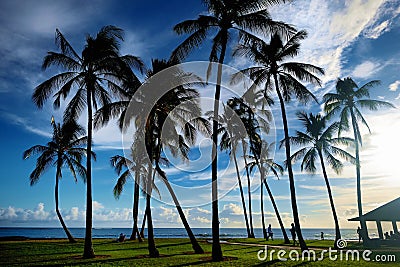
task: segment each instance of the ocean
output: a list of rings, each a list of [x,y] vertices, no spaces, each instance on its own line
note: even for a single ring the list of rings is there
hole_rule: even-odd
[[[33,228],[11,227],[0,227],[0,237],[15,236],[22,236],[30,238],[67,238],[62,228]],[[93,238],[117,238],[120,233],[124,233],[128,238],[130,235],[132,230],[129,228],[93,228]],[[184,228],[155,228],[154,233],[156,238],[183,238],[188,237]],[[303,237],[308,240],[315,240],[320,239],[320,233],[324,231],[324,238],[333,240],[335,236],[335,232],[334,229],[302,229]],[[240,228],[220,228],[220,238],[243,238],[247,237],[246,229]],[[195,236],[201,238],[212,238],[212,232],[210,228],[191,228]],[[349,240],[359,240],[355,229],[341,229],[342,239]],[[69,228],[72,235],[76,238],[84,238],[85,234],[85,228]],[[277,228],[273,229],[274,234],[274,238],[283,239],[282,232]],[[254,229],[256,238],[262,238],[262,229]],[[287,228],[287,233],[290,239],[290,233]],[[370,234],[370,237],[372,237],[377,234]],[[147,235],[146,230],[144,235]]]

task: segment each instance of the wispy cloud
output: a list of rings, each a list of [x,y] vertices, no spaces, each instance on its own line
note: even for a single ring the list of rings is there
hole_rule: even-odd
[[[18,126],[29,132],[45,137],[52,137],[52,134],[42,129],[40,129],[32,125],[29,119],[11,113],[3,112],[1,116],[5,119],[10,123]]]
[[[353,71],[351,75],[352,77],[359,78],[368,78],[374,75],[374,74],[382,69],[382,67],[379,63],[370,61],[371,60],[368,60],[356,66]]]

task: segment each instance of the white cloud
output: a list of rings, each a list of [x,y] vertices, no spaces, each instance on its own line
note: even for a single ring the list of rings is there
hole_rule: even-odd
[[[368,38],[375,39],[379,38],[379,36],[383,33],[388,30],[389,22],[390,21],[386,20],[384,21],[372,29],[366,32],[365,34]]]
[[[47,211],[46,212],[44,203],[38,203],[37,207],[33,210],[17,208],[13,207],[4,208],[0,208],[0,221],[52,221],[56,220],[56,215],[54,211]]]
[[[13,219],[17,217],[16,211],[14,207],[7,207],[9,208],[0,209],[0,220],[9,220]]]
[[[341,10],[334,15],[332,20],[331,29],[334,32],[339,33],[338,37],[343,40],[352,40],[357,37],[360,33],[367,25],[376,20],[375,14],[376,15],[380,7],[386,0],[355,0],[351,1],[346,1],[343,6]]]
[[[224,205],[223,210],[228,212],[228,214],[233,215],[243,215],[243,211],[242,207],[238,205],[233,203],[229,203],[229,204]]]
[[[103,204],[100,203],[96,201],[93,201],[92,204],[93,210],[96,211],[101,209],[105,209],[104,208]]]
[[[356,78],[368,78],[381,69],[381,68],[380,64],[370,61],[366,61],[356,66],[353,71],[351,75],[352,76]]]
[[[198,207],[197,209],[196,207],[197,211],[198,211],[202,213],[208,214],[212,214],[211,213],[209,210],[203,209]]]
[[[392,91],[397,91],[398,87],[399,89],[400,84],[400,80],[396,80],[396,81],[389,85],[389,90]]]
[[[342,63],[342,54],[345,48],[349,46],[360,34],[368,25],[374,25],[379,19],[380,15],[379,10],[385,0],[365,0],[343,1],[305,0],[300,0],[291,2],[283,7],[279,6],[273,9],[271,13],[273,18],[291,23],[299,29],[306,29],[310,36],[302,42],[301,53],[297,60],[311,63],[324,68],[326,74],[322,78],[324,84],[334,80],[343,75]],[[296,13],[296,16],[291,15]]]
[[[202,217],[198,216],[194,218],[191,220],[197,221],[201,223],[207,224],[211,223],[211,220],[208,219],[204,217]]]

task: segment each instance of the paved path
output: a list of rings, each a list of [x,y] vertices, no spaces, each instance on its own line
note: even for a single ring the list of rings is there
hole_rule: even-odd
[[[263,247],[267,246],[270,248],[282,249],[287,250],[299,250],[300,248],[299,246],[295,246],[279,245],[263,244],[249,243],[231,242],[230,242],[222,240],[219,242],[222,244],[235,245],[250,246]],[[316,251],[319,250],[326,250],[329,248],[320,248],[308,247],[308,248]],[[208,243],[212,243],[212,240],[207,240]]]

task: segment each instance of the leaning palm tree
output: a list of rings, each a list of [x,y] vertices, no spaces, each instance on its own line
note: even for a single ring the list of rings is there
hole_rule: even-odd
[[[270,171],[277,178],[279,179],[279,176],[283,174],[283,167],[274,161],[269,155],[271,150],[274,146],[274,144],[268,144],[265,142],[262,143],[263,148],[262,149],[264,152],[262,156],[258,155],[250,155],[248,156],[250,160],[248,165],[250,172],[254,172],[255,168],[259,169],[260,175],[260,182],[261,180],[260,189],[260,193],[261,213],[263,236],[266,240],[267,234],[265,226],[264,211],[264,203],[263,184],[267,191],[269,197],[273,206],[279,224],[284,237],[285,243],[290,243],[279,212],[274,198],[271,190],[268,184],[267,179],[267,175]]]
[[[316,101],[315,96],[300,81],[304,81],[318,85],[321,83],[316,74],[325,74],[322,68],[307,63],[291,62],[287,61],[299,53],[300,41],[306,38],[307,34],[305,31],[299,31],[284,43],[280,34],[276,33],[272,35],[269,43],[257,39],[248,44],[240,44],[235,51],[233,55],[244,56],[252,60],[257,66],[247,68],[241,71],[250,77],[254,82],[253,86],[265,86],[264,94],[267,95],[274,89],[279,101],[284,131],[284,140],[291,199],[291,203],[296,232],[302,250],[307,250],[307,246],[303,238],[301,230],[298,212],[293,171],[290,159],[289,127],[287,119],[285,103],[290,101],[293,96],[302,103],[306,103],[313,99]],[[241,75],[236,75],[235,79]]]
[[[267,175],[270,171],[277,179],[283,172],[283,167],[274,161],[270,156],[271,152],[274,147],[274,144],[268,144],[260,138],[252,138],[252,142],[258,143],[261,142],[261,144],[255,145],[261,149],[251,149],[254,154],[249,156],[250,161],[248,164],[251,173],[256,166],[259,169],[261,185],[260,183],[260,191],[262,219],[263,235],[265,239],[267,237],[267,233],[265,229],[264,215],[263,194],[263,184],[266,189],[272,205],[282,233],[285,243],[289,245],[290,241],[288,237],[276,203],[274,197],[267,181]]]
[[[331,208],[335,226],[335,248],[337,248],[337,241],[341,239],[339,224],[331,189],[325,166],[325,158],[329,165],[336,173],[340,173],[344,165],[334,156],[339,156],[352,163],[355,163],[355,158],[347,152],[336,145],[348,145],[352,143],[353,139],[343,137],[333,138],[333,136],[338,129],[340,123],[336,122],[327,127],[327,117],[319,115],[307,114],[303,112],[298,112],[297,115],[298,119],[302,122],[305,129],[305,132],[296,131],[296,136],[290,138],[290,143],[296,145],[301,146],[301,149],[294,153],[291,158],[293,163],[298,160],[302,160],[301,167],[301,171],[305,170],[315,174],[316,168],[315,164],[318,157],[320,162],[324,178],[328,193]]]
[[[220,142],[220,149],[229,152],[230,156],[233,158],[239,187],[243,210],[246,227],[248,238],[254,238],[254,233],[251,231],[248,218],[245,199],[242,185],[240,172],[237,160],[237,148],[241,140],[244,139],[245,133],[243,125],[240,119],[233,110],[228,107],[224,105],[224,110],[223,114],[219,116],[219,120],[221,124],[219,131],[221,135],[222,134]]]
[[[142,176],[146,174],[146,167],[142,165],[140,160],[142,157],[132,149],[132,157],[133,161],[126,157],[118,155],[111,157],[111,164],[119,176],[116,184],[113,189],[114,197],[118,199],[122,193],[125,185],[129,177],[131,177],[131,174],[134,173],[134,184],[133,205],[132,212],[133,218],[133,222],[132,233],[129,240],[136,240],[137,235],[139,242],[142,242],[142,238],[139,232],[138,227],[138,217],[139,199],[140,189],[139,184],[143,181]]]
[[[203,0],[208,12],[208,15],[200,15],[196,20],[187,20],[175,25],[174,30],[178,35],[189,34],[189,37],[182,42],[172,53],[172,58],[183,59],[195,48],[200,46],[210,35],[215,33],[212,39],[212,43],[211,52],[209,58],[210,62],[218,62],[217,79],[214,99],[212,135],[213,146],[212,151],[212,231],[213,238],[212,249],[212,257],[213,261],[221,261],[223,257],[219,239],[218,198],[217,175],[218,166],[217,162],[218,124],[217,120],[219,111],[219,103],[221,90],[222,68],[225,58],[228,44],[236,32],[240,39],[247,39],[251,36],[253,36],[250,32],[264,33],[274,31],[279,31],[285,34],[295,30],[285,23],[272,20],[267,9],[274,5],[287,2],[286,0],[250,0],[246,1],[218,0]],[[208,75],[210,74],[212,64],[209,64]]]
[[[59,181],[62,177],[62,168],[68,167],[76,182],[78,173],[85,181],[86,179],[86,170],[84,166],[82,166],[81,162],[87,151],[83,146],[87,143],[87,137],[80,137],[86,133],[83,128],[74,121],[67,122],[62,125],[55,123],[54,118],[52,118],[53,133],[52,140],[45,145],[36,145],[23,152],[23,159],[27,159],[34,155],[41,155],[37,158],[36,167],[30,175],[30,182],[31,186],[37,183],[42,175],[52,166],[56,167],[55,192],[55,209],[59,220],[68,238],[69,242],[75,243],[76,241],[69,231],[65,223],[59,210]]]
[[[119,53],[120,43],[123,39],[123,33],[122,29],[112,26],[105,26],[99,31],[95,37],[87,35],[85,46],[80,56],[74,49],[60,31],[56,29],[56,44],[62,52],[48,52],[43,61],[42,68],[46,69],[52,66],[59,67],[62,71],[39,85],[35,89],[32,98],[34,103],[40,108],[42,108],[46,100],[51,97],[56,89],[57,91],[54,95],[55,99],[53,104],[54,108],[59,108],[61,99],[65,100],[74,87],[77,91],[68,104],[65,111],[64,116],[65,120],[77,119],[86,107],[87,111],[87,126],[88,138],[87,147],[88,155],[86,163],[87,175],[86,223],[84,252],[83,254],[84,258],[91,258],[95,256],[92,244],[92,172],[91,165],[93,110],[110,102],[111,100],[111,95],[117,96],[124,95],[127,85],[136,78],[130,68],[131,66],[142,70],[142,63],[140,59],[131,55],[121,56]]]
[[[340,122],[338,132],[339,137],[343,130],[348,130],[350,121],[354,137],[356,168],[357,200],[361,228],[365,231],[367,229],[365,220],[363,218],[361,188],[361,170],[359,152],[359,147],[362,146],[362,141],[359,123],[360,122],[365,125],[371,133],[370,129],[361,111],[364,108],[374,111],[381,107],[395,107],[390,103],[379,100],[374,100],[370,99],[369,89],[381,83],[377,80],[371,81],[360,87],[349,77],[337,80],[335,93],[328,93],[324,95],[324,109],[327,113],[327,117],[331,117],[339,113],[340,113]]]

